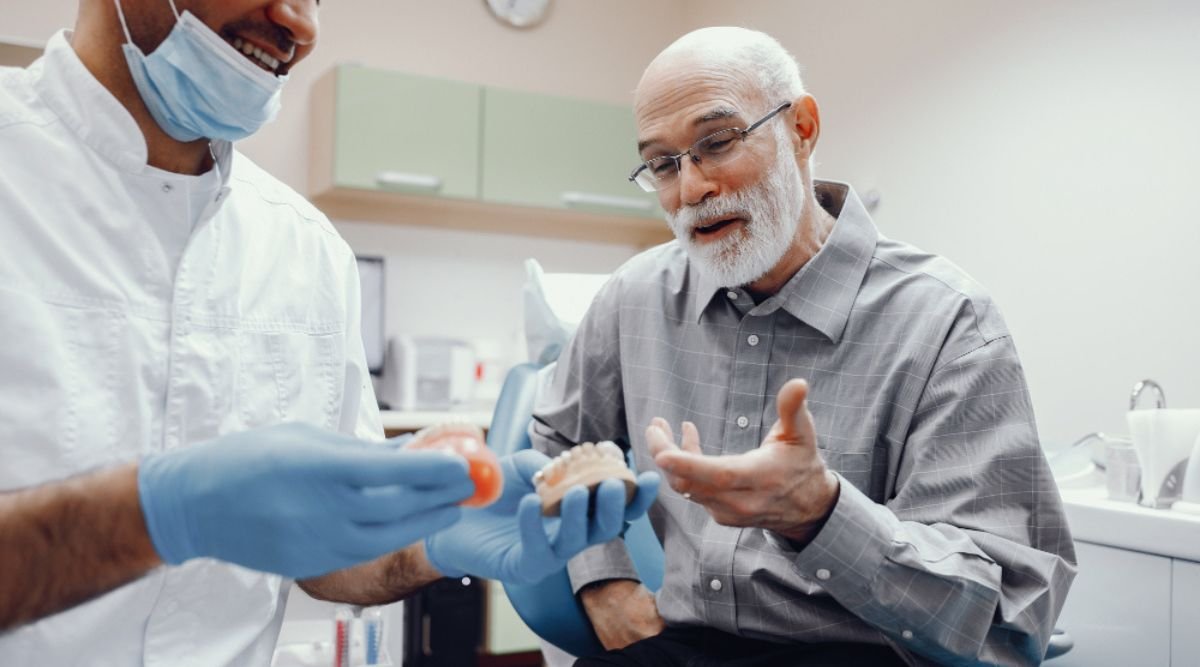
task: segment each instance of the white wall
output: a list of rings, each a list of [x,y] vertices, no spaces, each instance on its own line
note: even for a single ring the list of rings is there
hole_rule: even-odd
[[[1059,0],[1033,2],[877,1],[691,0],[687,28],[735,23],[775,34],[805,67],[806,85],[822,106],[823,128],[817,155],[819,176],[850,181],[862,191],[878,187],[883,197],[876,221],[884,233],[951,258],[988,287],[1007,317],[1026,368],[1045,446],[1057,447],[1092,429],[1122,434],[1129,390],[1137,380],[1152,376],[1164,385],[1170,406],[1200,408],[1200,300],[1194,292],[1200,287],[1200,187],[1200,4],[1186,0],[1138,2]]]

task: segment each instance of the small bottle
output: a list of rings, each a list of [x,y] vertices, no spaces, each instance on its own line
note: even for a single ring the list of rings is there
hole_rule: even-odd
[[[365,649],[365,665],[372,666],[380,664],[383,657],[384,618],[381,607],[370,607],[363,610],[362,615],[363,630]]]
[[[354,613],[349,605],[339,605],[335,608],[334,617],[334,646],[335,652],[334,667],[350,667],[350,650]]]

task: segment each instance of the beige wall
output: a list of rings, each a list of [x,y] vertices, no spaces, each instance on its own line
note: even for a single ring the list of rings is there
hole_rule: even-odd
[[[505,87],[627,104],[645,63],[679,32],[686,0],[557,0],[545,23],[526,32],[509,28],[492,18],[482,0],[439,0],[432,2],[389,0],[330,0],[321,4],[321,41],[311,56],[295,70],[284,92],[284,108],[278,120],[238,146],[243,152],[299,191],[307,194],[309,89],[313,80],[341,61]],[[525,237],[438,231],[425,227],[391,226],[335,221],[356,252],[388,256],[388,328],[391,333],[442,334],[467,338],[487,336],[510,342],[522,329],[520,290],[523,259],[536,256],[549,270],[609,272],[634,253],[635,248],[609,244],[571,243]],[[72,25],[76,3],[69,0],[0,0],[0,36],[41,43],[60,27]],[[459,307],[450,311],[445,306],[448,294]]]
[[[1173,407],[1200,407],[1200,262],[1195,258],[1200,242],[1200,123],[1200,3],[1188,1],[1110,2],[1063,0],[1015,2],[934,0],[817,2],[788,0],[691,0],[687,27],[733,23],[765,30],[779,37],[805,67],[806,84],[824,110],[818,174],[882,192],[877,221],[884,233],[950,257],[988,287],[1006,315],[1026,367],[1045,446],[1059,446],[1090,430],[1126,433],[1123,414],[1131,386],[1145,376],[1160,380]]]
[[[615,103],[629,103],[632,89],[646,62],[677,33],[683,22],[685,0],[557,0],[544,24],[530,30],[512,30],[491,17],[482,0],[439,0],[432,2],[393,0],[329,0],[320,7],[321,34],[318,48],[294,73],[284,92],[284,109],[279,119],[239,147],[275,175],[302,192],[307,192],[308,90],[313,80],[339,62],[352,62],[523,90],[580,97]],[[70,0],[0,0],[0,36],[41,43],[59,28],[73,25],[76,3]]]
[[[1007,316],[1025,361],[1045,442],[1053,447],[1089,430],[1126,431],[1121,416],[1129,386],[1146,375],[1162,381],[1173,406],[1200,406],[1200,357],[1193,332],[1200,330],[1199,263],[1193,258],[1200,239],[1194,183],[1200,172],[1200,87],[1200,4],[1186,0],[1141,2],[908,0],[898,3],[869,0],[557,0],[548,22],[530,32],[511,31],[490,18],[480,0],[444,0],[428,3],[387,0],[329,0],[322,9],[322,44],[288,86],[282,118],[241,147],[282,179],[305,191],[309,83],[337,61],[351,61],[514,88],[625,103],[646,61],[673,37],[695,26],[733,23],[764,29],[778,36],[805,65],[807,83],[822,105],[824,120],[817,173],[882,192],[878,221],[884,233],[949,256],[989,287]],[[608,271],[633,251],[629,248],[344,223],[340,226],[356,249],[391,256],[392,329],[425,333],[440,327],[455,335],[519,329],[519,260],[538,254],[549,267]],[[0,0],[0,35],[40,41],[73,18],[75,2]],[[485,318],[445,317],[431,297],[406,287],[427,276],[439,277],[433,289],[458,294]]]

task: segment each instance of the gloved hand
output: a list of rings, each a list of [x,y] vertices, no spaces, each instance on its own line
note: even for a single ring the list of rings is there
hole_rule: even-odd
[[[552,519],[542,517],[540,497],[534,492],[532,478],[550,459],[534,450],[523,450],[501,460],[505,484],[500,500],[484,508],[465,510],[457,523],[426,538],[425,547],[428,561],[447,577],[458,577],[467,574],[514,583],[534,583],[562,569],[568,560],[587,547],[612,540],[620,534],[625,521],[633,520],[645,513],[656,497],[661,477],[655,472],[642,472],[637,479],[638,491],[627,508],[625,502],[625,485],[617,480],[606,480],[597,488],[593,516],[588,518],[589,493],[582,485],[570,489],[563,498],[560,518]]]
[[[474,492],[463,459],[439,452],[404,452],[302,424],[285,424],[227,435],[207,442],[149,457],[140,463],[138,475],[139,497],[150,537],[162,560],[173,565],[195,557],[209,557],[294,578],[312,577],[364,562],[404,547],[457,521],[462,511],[455,504]]]

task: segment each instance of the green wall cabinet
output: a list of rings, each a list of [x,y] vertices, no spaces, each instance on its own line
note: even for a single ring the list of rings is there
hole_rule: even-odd
[[[327,180],[336,187],[398,191],[461,198],[476,198],[479,194],[480,109],[482,88],[476,85],[357,66],[340,66],[334,76],[331,160],[321,167],[330,169]]]
[[[641,217],[658,216],[657,198],[628,181],[628,175],[638,161],[635,126],[631,109],[622,106],[493,88],[484,89],[482,181],[482,199],[491,202],[598,211]]]
[[[310,199],[331,218],[453,228],[650,246],[671,238],[654,194],[643,192],[626,178],[637,159],[632,111],[624,106],[513,91],[353,65],[341,65],[320,78],[312,89]]]

